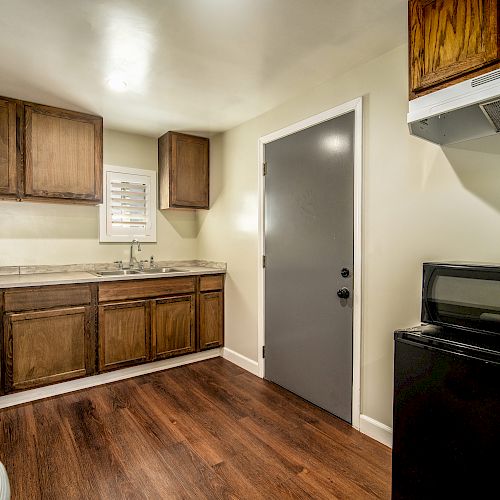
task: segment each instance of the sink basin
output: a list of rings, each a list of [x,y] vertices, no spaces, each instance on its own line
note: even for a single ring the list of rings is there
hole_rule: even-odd
[[[164,274],[176,272],[181,272],[185,271],[184,269],[168,267],[162,267],[160,268],[152,268],[143,270],[142,273],[147,274]]]
[[[108,276],[117,276],[134,275],[141,274],[141,272],[137,270],[124,269],[122,270],[114,270],[97,272],[95,273],[96,275],[101,277]]]

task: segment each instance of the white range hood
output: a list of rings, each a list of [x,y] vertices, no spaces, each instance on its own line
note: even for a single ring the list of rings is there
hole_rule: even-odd
[[[411,134],[441,145],[451,144],[496,134],[500,131],[500,70],[496,70],[410,101],[407,120]]]

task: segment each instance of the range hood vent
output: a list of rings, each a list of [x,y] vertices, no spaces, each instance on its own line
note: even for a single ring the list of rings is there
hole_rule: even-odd
[[[407,119],[411,134],[441,145],[450,144],[492,135],[500,132],[500,70],[495,70],[479,77],[474,78],[410,101]]]
[[[500,132],[500,99],[488,103],[482,104],[480,106],[482,110],[490,121],[490,122],[496,129],[496,133]]]

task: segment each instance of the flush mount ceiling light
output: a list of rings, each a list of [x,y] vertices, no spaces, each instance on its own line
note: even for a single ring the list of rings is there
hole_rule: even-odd
[[[106,82],[109,88],[114,91],[118,92],[122,92],[126,90],[127,88],[127,82],[121,78],[113,77],[109,78]]]

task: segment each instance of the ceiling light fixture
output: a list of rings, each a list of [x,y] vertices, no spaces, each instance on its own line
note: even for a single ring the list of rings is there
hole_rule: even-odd
[[[107,84],[109,88],[116,92],[122,92],[126,90],[127,88],[127,82],[121,79],[116,77],[112,77],[107,80]]]

